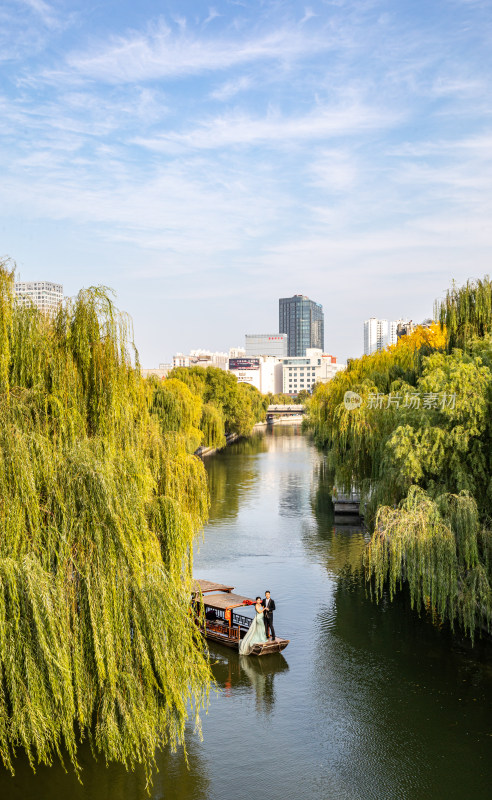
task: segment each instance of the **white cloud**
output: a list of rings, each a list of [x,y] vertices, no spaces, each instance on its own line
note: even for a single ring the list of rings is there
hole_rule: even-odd
[[[210,93],[210,97],[220,101],[226,101],[237,95],[237,94],[250,88],[253,84],[252,80],[247,74],[234,79],[227,81]]]
[[[58,27],[59,22],[58,17],[53,7],[51,6],[43,0],[17,0],[21,5],[26,6],[37,15],[48,28],[54,27]]]
[[[336,41],[336,37],[322,34],[308,36],[295,27],[276,28],[269,33],[237,39],[229,37],[201,38],[181,30],[177,35],[162,20],[150,33],[132,33],[126,36],[114,37],[109,47],[102,46],[89,53],[70,54],[67,58],[68,68],[77,74],[107,82],[128,82],[159,79],[224,69],[261,60],[279,60],[294,59],[329,49]],[[64,70],[46,73],[47,77],[63,78]]]
[[[212,149],[238,145],[272,144],[293,141],[311,141],[354,134],[391,127],[401,120],[401,114],[395,111],[377,109],[353,101],[350,105],[333,107],[318,107],[308,114],[288,117],[272,111],[266,117],[254,117],[238,112],[224,115],[202,123],[186,132],[170,132],[154,138],[138,137],[135,142],[152,150],[164,152],[178,152],[184,149]]]
[[[318,154],[315,160],[309,165],[308,170],[311,185],[332,192],[346,192],[354,189],[357,179],[357,159],[355,153],[346,148],[342,148],[334,150],[325,150]]]

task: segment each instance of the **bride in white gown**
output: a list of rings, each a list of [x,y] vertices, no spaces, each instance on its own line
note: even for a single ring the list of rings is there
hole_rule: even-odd
[[[259,643],[263,643],[267,641],[264,620],[264,609],[261,603],[261,597],[257,597],[255,607],[256,613],[248,630],[245,636],[241,641],[239,647],[239,653],[242,655],[249,655],[254,644]]]

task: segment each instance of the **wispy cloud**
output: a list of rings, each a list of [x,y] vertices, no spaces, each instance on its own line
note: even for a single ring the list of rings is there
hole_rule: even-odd
[[[325,303],[334,352],[354,353],[361,340],[347,314],[419,315],[409,306],[425,293],[428,297],[447,285],[450,274],[467,277],[471,262],[476,273],[491,258],[492,236],[489,222],[492,193],[492,122],[490,114],[490,3],[441,2],[431,16],[410,0],[306,0],[306,4],[285,0],[211,1],[198,10],[191,0],[181,0],[174,16],[148,18],[145,6],[122,4],[117,19],[108,4],[99,4],[93,13],[79,0],[4,0],[0,7],[0,57],[5,78],[0,99],[0,210],[6,223],[3,247],[22,257],[34,276],[43,259],[53,277],[64,279],[68,264],[97,262],[96,279],[118,287],[128,279],[130,303],[140,291],[145,307],[151,300],[141,276],[173,304],[150,325],[146,311],[139,314],[152,342],[161,342],[178,330],[190,307],[178,299],[208,296],[212,311],[206,324],[215,325],[223,346],[241,339],[245,322],[235,314],[229,330],[223,329],[223,296],[253,295],[259,278],[264,295],[302,291]],[[76,35],[65,28],[67,8],[77,21]],[[34,230],[32,237],[10,233],[23,227]],[[102,252],[115,267],[105,267]]]
[[[155,138],[137,138],[135,142],[150,149],[163,152],[178,152],[184,148],[201,149],[214,149],[239,145],[276,144],[294,141],[304,142],[343,136],[390,127],[402,118],[401,113],[373,108],[360,103],[352,103],[348,106],[336,107],[318,107],[307,115],[288,117],[272,111],[265,117],[253,117],[243,113],[231,113],[204,122],[186,132],[171,132]]]
[[[91,53],[70,54],[67,59],[67,67],[80,75],[108,82],[127,82],[175,77],[225,69],[261,60],[276,60],[295,59],[329,49],[333,44],[332,38],[327,33],[308,36],[296,27],[275,28],[269,32],[239,39],[225,36],[204,39],[181,30],[176,34],[162,19],[148,34],[133,33],[126,36],[114,37],[109,46],[96,47]]]
[[[27,7],[35,13],[45,26],[50,27],[58,27],[59,23],[59,18],[54,8],[43,0],[16,0],[20,5]]]
[[[211,98],[221,101],[226,101],[237,95],[239,93],[247,90],[253,86],[253,81],[247,74],[234,79],[227,81],[210,93]]]
[[[208,16],[205,19],[203,23],[204,26],[207,25],[214,20],[221,17],[222,15],[218,12],[216,8],[212,7],[209,10]]]

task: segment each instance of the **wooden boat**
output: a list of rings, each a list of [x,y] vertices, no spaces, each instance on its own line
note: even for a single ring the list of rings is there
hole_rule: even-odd
[[[251,618],[238,613],[237,609],[255,605],[255,600],[232,593],[234,587],[197,578],[194,583],[193,603],[203,603],[204,609],[202,630],[207,639],[223,644],[228,647],[239,650],[239,643],[246,634],[251,623]],[[263,643],[256,643],[251,650],[251,654],[259,656],[280,652],[287,647],[289,640],[278,637],[274,640],[269,640]]]

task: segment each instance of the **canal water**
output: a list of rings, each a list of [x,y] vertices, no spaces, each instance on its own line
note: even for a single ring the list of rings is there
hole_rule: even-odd
[[[245,800],[252,797],[269,800],[481,800],[492,796],[492,646],[480,642],[473,648],[413,613],[403,597],[397,603],[374,605],[354,578],[367,537],[363,529],[335,524],[330,499],[330,482],[323,467],[323,457],[299,428],[280,427],[237,443],[207,461],[212,500],[210,520],[195,560],[195,576],[235,585],[237,593],[255,596],[269,589],[276,603],[275,629],[291,641],[284,653],[259,659],[243,657],[218,645],[211,650],[217,689],[203,722],[203,742],[190,730],[188,740],[189,769],[181,754],[160,753],[157,758],[159,769],[149,796],[155,800]],[[15,778],[0,771],[1,800],[142,800],[148,797],[142,772],[126,773],[123,768],[94,762],[87,751],[82,752],[83,786],[58,766],[39,769],[34,777],[24,759],[19,759]]]

